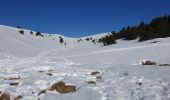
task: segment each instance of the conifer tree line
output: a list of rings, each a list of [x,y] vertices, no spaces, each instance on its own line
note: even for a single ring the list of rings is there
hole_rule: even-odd
[[[113,31],[111,34],[107,35],[106,36],[99,39],[98,42],[100,42],[104,44],[105,45],[115,44],[117,39],[132,40],[139,38],[139,42],[148,40],[157,38],[161,38],[170,37],[170,15],[166,15],[162,17],[158,17],[154,19],[152,19],[150,23],[146,23],[142,22],[137,26],[128,26],[124,28],[123,28],[118,32]]]

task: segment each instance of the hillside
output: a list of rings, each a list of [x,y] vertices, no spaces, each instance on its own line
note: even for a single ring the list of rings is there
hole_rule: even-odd
[[[48,34],[42,33],[46,35],[43,37],[34,35],[37,33],[35,32],[34,31],[32,36],[30,33],[31,30],[28,30],[16,28],[0,25],[0,38],[1,36],[0,43],[1,43],[0,47],[0,51],[3,52],[9,53],[18,56],[32,56],[36,55],[40,52],[45,50],[49,50],[58,48],[62,48],[61,47],[58,41],[59,41],[59,39],[58,37],[62,35],[57,35],[57,34],[53,36],[49,36]],[[75,41],[73,40],[75,39],[62,36],[64,38],[69,42]],[[23,30],[24,32],[24,34],[20,34],[19,30]]]
[[[94,45],[94,43],[83,40],[87,37],[82,37],[83,41],[81,42],[77,42],[78,38],[71,38],[62,36],[67,43],[66,46],[59,44],[59,35],[50,36],[46,33],[44,37],[35,36],[30,34],[30,30],[24,30],[24,34],[20,34],[18,28],[14,28],[1,25],[0,30],[0,93],[9,93],[12,100],[17,96],[21,96],[23,98],[20,100],[38,100],[36,99],[45,100],[95,100],[170,100],[170,55],[170,38],[159,38],[151,40],[140,42],[136,39],[131,41],[121,40],[122,39],[116,40],[117,44],[106,46],[102,46],[102,44],[98,44]],[[66,93],[62,94],[56,91],[51,91],[50,88],[53,84],[60,81],[64,81],[68,85],[76,85],[76,92]],[[141,65],[144,60],[152,61],[158,63],[154,65]],[[104,35],[103,34],[95,36],[88,36],[88,37],[97,38]],[[16,85],[11,85],[11,83],[19,83]]]

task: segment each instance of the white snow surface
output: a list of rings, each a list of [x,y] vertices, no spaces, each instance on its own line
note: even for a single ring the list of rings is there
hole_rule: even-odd
[[[137,40],[130,41],[118,40],[116,44],[108,46],[103,46],[99,44],[94,45],[93,43],[85,41],[77,42],[77,39],[62,36],[67,43],[66,46],[60,44],[58,36],[61,35],[55,35],[51,37],[46,35],[45,37],[39,37],[30,34],[30,30],[24,30],[24,36],[18,32],[20,29],[10,27],[6,26],[0,25],[0,91],[3,92],[9,93],[12,100],[19,95],[23,96],[22,100],[37,100],[38,98],[41,100],[170,100],[170,66],[146,65],[148,66],[141,65],[143,60],[149,60],[157,62],[159,64],[170,64],[170,38],[158,39],[151,40],[143,42],[137,42]],[[56,91],[48,91],[45,93],[38,96],[39,92],[50,87],[54,83],[59,81],[63,81],[67,84],[72,84],[76,86],[77,91],[71,93],[61,94]],[[14,82],[18,82],[20,84],[17,86],[12,86],[9,84]],[[91,75],[89,74],[94,71],[99,71],[100,73],[96,75]],[[88,81],[94,81],[97,83],[95,85],[87,84]],[[16,78],[20,77],[20,80],[7,80],[10,78]],[[101,76],[103,79],[96,80],[96,76]],[[46,75],[49,72],[53,74],[52,76]],[[156,43],[150,43],[154,41],[159,41]],[[97,38],[101,36],[98,34]]]

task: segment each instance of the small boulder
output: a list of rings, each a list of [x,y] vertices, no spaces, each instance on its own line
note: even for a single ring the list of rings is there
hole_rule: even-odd
[[[124,73],[124,76],[130,75],[128,73]]]
[[[2,93],[4,94],[0,95],[0,100],[11,100],[10,97],[10,95],[6,93]]]
[[[94,81],[88,81],[88,84],[96,84],[96,82]]]
[[[13,82],[15,83],[10,83],[11,86],[18,86],[20,84],[17,82]]]
[[[54,70],[50,69],[49,68],[48,72],[52,72]]]
[[[61,81],[59,82],[58,82],[52,85],[50,89],[51,90],[53,91],[54,90],[58,91],[60,93],[64,93],[65,89],[65,83]]]
[[[102,76],[98,76],[97,75],[96,80],[101,80],[102,78]]]
[[[55,90],[60,93],[66,93],[75,92],[76,90],[76,86],[72,85],[65,85],[65,83],[61,81],[59,82],[58,82],[52,85],[50,89],[51,91]]]
[[[52,73],[48,73],[45,75],[53,76],[53,74]]]
[[[142,61],[142,65],[157,65],[157,63],[156,62],[148,61]]]
[[[170,66],[170,64],[159,64],[159,66]]]
[[[136,83],[137,85],[141,86],[143,83],[143,79],[138,79]]]
[[[65,93],[74,92],[76,91],[76,86],[72,85],[66,85],[65,88]]]
[[[96,75],[100,73],[99,71],[95,71],[90,73],[92,74],[90,75]]]
[[[39,71],[39,73],[43,73],[45,71]]]
[[[38,96],[47,92],[47,89],[43,89],[45,90],[41,90],[39,94],[38,92]]]
[[[15,97],[14,100],[21,100],[23,98],[21,97],[23,96],[19,95]]]
[[[20,78],[20,76],[8,76],[10,77],[5,77],[4,80],[19,80]]]

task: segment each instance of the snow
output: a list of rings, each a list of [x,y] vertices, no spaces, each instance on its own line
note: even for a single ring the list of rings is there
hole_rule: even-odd
[[[23,35],[19,33],[19,29],[6,26],[0,25],[0,91],[9,93],[12,99],[19,95],[23,96],[22,100],[35,100],[39,98],[42,100],[100,100],[170,100],[170,66],[147,65],[147,66],[142,65],[142,61],[147,60],[153,61],[159,64],[170,64],[170,58],[169,54],[170,48],[170,38],[158,39],[151,40],[143,42],[137,42],[137,40],[129,41],[121,40],[117,40],[117,44],[112,45],[108,46],[103,46],[99,44],[94,45],[94,44],[90,42],[84,41],[78,43],[76,38],[71,38],[62,36],[67,43],[67,46],[61,45],[58,41],[60,35],[57,34],[51,37],[46,34],[48,36],[42,37],[38,37],[29,34],[30,30],[23,29],[25,33]],[[77,87],[77,91],[71,93],[61,94],[55,91],[48,91],[45,93],[38,96],[41,90],[47,89],[53,84],[59,81],[63,81],[67,84],[72,84]],[[19,82],[19,86],[10,86],[10,82]],[[96,71],[101,72],[97,75],[91,75],[90,73]],[[20,79],[14,80],[9,80],[8,77],[13,78],[20,77]],[[103,34],[94,36],[90,37],[97,38],[102,37]],[[95,81],[97,84],[88,84],[88,81]],[[98,80],[97,81],[96,77],[101,75],[102,79]],[[52,73],[52,76],[47,75],[47,73]],[[156,43],[150,43],[154,41],[160,41]]]

